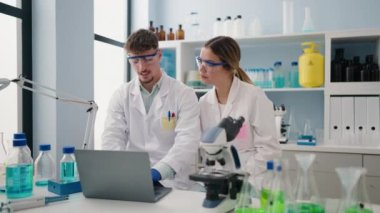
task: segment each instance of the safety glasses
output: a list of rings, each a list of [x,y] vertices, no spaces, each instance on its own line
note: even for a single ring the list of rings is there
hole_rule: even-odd
[[[201,56],[196,56],[195,58],[198,68],[200,69],[202,64],[206,66],[207,67],[213,67],[226,65],[226,63],[224,62],[216,62],[208,60],[205,60],[200,57]]]
[[[156,56],[159,51],[160,50],[155,50],[157,51],[153,54],[144,55],[128,56],[127,58],[129,62],[133,65],[135,65],[139,63],[140,62],[144,62],[145,64],[149,64],[153,63],[154,60],[153,60]]]

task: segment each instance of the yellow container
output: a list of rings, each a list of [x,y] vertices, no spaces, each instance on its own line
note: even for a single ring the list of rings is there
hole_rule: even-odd
[[[299,58],[299,84],[303,87],[308,87],[306,88],[315,87],[319,87],[323,85],[324,81],[324,58],[315,48],[316,44],[313,42],[304,42],[306,43],[302,43],[302,47],[304,47],[304,54],[302,54]]]

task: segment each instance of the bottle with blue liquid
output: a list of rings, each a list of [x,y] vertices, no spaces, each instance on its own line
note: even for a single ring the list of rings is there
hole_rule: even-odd
[[[13,139],[13,148],[9,156],[7,161],[6,172],[6,195],[8,199],[23,198],[28,197],[32,195],[33,187],[33,160],[30,155],[30,150],[29,153],[26,144],[26,139]]]
[[[63,150],[63,154],[64,154],[60,162],[60,180],[63,182],[73,182],[78,181],[78,176],[76,162],[74,154],[75,148],[73,147],[64,147]]]
[[[293,61],[292,63],[291,61],[291,69],[289,73],[288,80],[289,78],[289,87],[294,88],[298,88],[300,87],[299,80],[298,63],[297,61]]]
[[[35,181],[36,186],[47,186],[48,182],[48,180],[52,180],[55,179],[56,173],[55,161],[54,160],[50,153],[51,148],[50,144],[42,144],[38,147],[40,148],[40,152],[35,162],[35,175],[36,183]]]
[[[276,61],[274,64],[274,71],[273,78],[275,86],[275,88],[284,88],[285,86],[285,79],[284,72],[282,68],[282,62],[280,61]]]

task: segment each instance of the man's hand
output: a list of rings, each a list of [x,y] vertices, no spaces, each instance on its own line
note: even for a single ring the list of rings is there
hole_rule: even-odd
[[[161,180],[161,175],[159,171],[155,169],[151,169],[152,180],[156,182],[160,180]]]

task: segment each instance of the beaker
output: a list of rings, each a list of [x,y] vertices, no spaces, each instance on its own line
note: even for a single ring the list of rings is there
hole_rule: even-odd
[[[306,119],[305,121],[303,133],[304,136],[313,136],[313,132],[311,127],[311,123],[309,119]]]
[[[321,202],[318,190],[312,169],[312,164],[315,159],[315,154],[311,153],[299,153],[294,155],[299,167],[296,181],[295,192],[295,212],[300,213],[324,213],[324,207]]]
[[[365,180],[366,169],[361,167],[339,167],[335,169],[340,179],[342,187],[342,197],[339,203],[338,210],[335,212],[342,213],[372,213],[373,211],[371,207],[370,203],[366,189]]]

